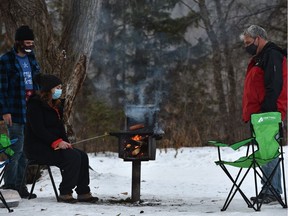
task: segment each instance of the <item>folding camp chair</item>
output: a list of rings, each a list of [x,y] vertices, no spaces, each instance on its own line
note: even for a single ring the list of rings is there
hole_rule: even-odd
[[[5,170],[7,169],[7,165],[11,162],[12,158],[13,154],[14,156],[14,151],[10,148],[12,144],[14,144],[17,140],[15,139],[10,141],[6,134],[0,134],[0,156],[1,154],[0,168],[2,168],[2,169],[0,173],[0,186],[4,176]],[[9,212],[13,212],[13,210],[9,208],[9,207],[1,191],[0,192],[0,200],[8,210]]]
[[[252,114],[251,117],[251,138],[246,139],[229,145],[216,141],[210,141],[208,142],[218,147],[218,156],[219,160],[214,162],[221,167],[223,171],[227,174],[228,178],[232,181],[233,185],[221,210],[222,211],[226,210],[238,191],[250,209],[251,207],[256,211],[260,211],[265,197],[265,192],[268,190],[277,200],[283,208],[287,208],[287,200],[285,178],[284,164],[283,149],[282,145],[283,135],[281,117],[281,113],[277,112],[266,112],[268,113]],[[236,150],[243,146],[247,146],[246,155],[234,161],[225,161],[221,159],[221,154],[220,147],[229,147]],[[255,199],[252,201],[249,200],[241,188],[241,186],[250,170],[253,171],[255,191]],[[273,178],[278,165],[282,167],[283,184],[284,192],[284,201],[278,196],[274,187],[272,186],[271,181]],[[273,160],[277,160],[276,166],[271,173],[270,176],[266,176],[263,171],[262,166]],[[238,174],[234,178],[228,170],[227,165],[239,168]],[[260,180],[264,183],[261,190],[258,189],[258,180]],[[260,194],[264,195],[264,197],[260,198]],[[242,168],[248,169],[246,170]]]

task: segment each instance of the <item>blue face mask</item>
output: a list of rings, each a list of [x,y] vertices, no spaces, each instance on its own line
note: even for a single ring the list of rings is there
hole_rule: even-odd
[[[62,89],[55,89],[55,91],[52,95],[52,99],[59,99],[62,93]]]

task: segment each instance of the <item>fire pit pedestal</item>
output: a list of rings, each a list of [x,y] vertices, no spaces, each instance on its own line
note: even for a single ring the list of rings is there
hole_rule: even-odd
[[[161,139],[164,132],[158,125],[157,114],[159,110],[156,106],[152,105],[128,105],[125,110],[126,118],[125,126],[125,130],[116,132],[111,132],[110,135],[118,137],[118,148],[119,158],[121,158],[125,161],[132,161],[132,201],[135,202],[140,201],[140,194],[141,172],[141,161],[155,160],[156,152],[156,140]]]
[[[132,198],[131,196],[132,202],[134,202],[140,201],[140,196],[141,178],[141,161],[139,160],[134,160],[136,161],[132,161],[132,189],[131,187],[132,194]]]
[[[153,139],[153,132],[125,131],[120,131],[118,132],[111,132],[110,135],[118,137],[119,142],[118,145],[119,149],[118,154],[119,152],[119,158],[121,158],[125,161],[132,161],[132,198],[131,196],[132,202],[140,201],[140,197],[141,175],[141,161],[155,160],[156,150],[156,142],[154,137]]]

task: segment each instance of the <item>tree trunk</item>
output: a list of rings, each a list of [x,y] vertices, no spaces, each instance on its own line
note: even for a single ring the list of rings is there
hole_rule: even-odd
[[[222,8],[223,6],[220,1],[216,0],[215,1],[216,9],[219,22],[219,29],[221,29],[220,34],[220,40],[223,47],[224,52],[223,53],[223,62],[225,66],[225,71],[227,72],[228,84],[227,94],[228,94],[227,100],[228,104],[228,111],[227,109],[228,114],[227,116],[229,121],[227,121],[228,127],[229,128],[237,129],[236,128],[237,126],[239,121],[241,121],[242,120],[237,121],[237,108],[236,110],[237,103],[236,99],[238,98],[236,94],[237,93],[236,88],[236,81],[234,68],[232,63],[232,59],[231,57],[232,55],[231,50],[232,50],[228,43],[230,39],[226,29],[227,29],[227,25],[226,21],[227,17],[226,14],[223,13]],[[236,140],[236,135],[235,130],[229,130],[229,134],[226,130],[228,136],[227,137],[227,142],[233,142],[233,140]],[[230,2],[231,5],[233,2],[232,0],[232,3]]]
[[[205,4],[205,0],[199,0],[198,5],[199,5],[201,17],[203,21],[208,37],[211,42],[212,46],[212,60],[214,79],[215,88],[216,88],[217,99],[219,103],[219,108],[220,118],[219,120],[224,127],[223,129],[224,134],[227,134],[228,130],[227,119],[227,108],[225,95],[223,86],[222,71],[222,62],[220,45],[219,44],[216,33],[213,29],[210,19],[209,20],[210,15],[207,8]]]
[[[41,68],[42,73],[47,73],[56,75],[60,77],[64,83],[65,109],[65,120],[69,127],[69,121],[74,101],[77,93],[81,87],[85,78],[87,66],[93,46],[97,28],[97,22],[102,0],[91,0],[87,1],[67,0],[63,3],[65,15],[63,24],[63,31],[61,36],[54,31],[47,7],[45,0],[2,0],[0,6],[0,12],[1,20],[5,25],[9,41],[14,41],[15,30],[21,25],[27,24],[33,29],[35,36],[35,53]],[[70,129],[68,134],[73,141],[74,134]]]

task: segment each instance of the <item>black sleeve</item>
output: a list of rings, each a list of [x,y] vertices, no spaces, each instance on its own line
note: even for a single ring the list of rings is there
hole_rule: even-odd
[[[279,51],[275,50],[272,49],[264,55],[263,64],[264,75],[265,93],[265,97],[261,107],[261,111],[264,112],[277,111],[277,100],[281,92],[283,83],[282,67],[283,55]]]
[[[46,127],[44,121],[43,116],[43,112],[41,107],[39,103],[29,103],[27,106],[27,120],[31,127],[33,133],[40,141],[46,145],[50,146],[53,142],[60,138],[51,133],[50,132]]]

